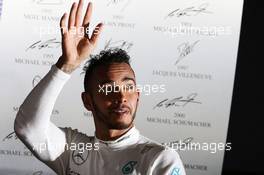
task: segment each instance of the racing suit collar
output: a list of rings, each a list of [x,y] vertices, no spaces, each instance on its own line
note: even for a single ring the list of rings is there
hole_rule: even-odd
[[[100,143],[100,147],[103,146],[109,147],[112,148],[117,148],[127,147],[127,146],[135,144],[139,139],[139,135],[140,135],[138,130],[137,130],[134,125],[133,127],[129,129],[126,133],[117,139],[109,141],[100,140],[100,139],[95,136],[95,142],[99,142]]]

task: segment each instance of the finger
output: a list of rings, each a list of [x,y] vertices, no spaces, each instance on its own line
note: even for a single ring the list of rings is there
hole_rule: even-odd
[[[67,13],[63,13],[65,14],[61,17],[60,24],[61,33],[62,35],[68,32],[67,26],[66,25]]]
[[[72,5],[71,9],[70,14],[68,25],[68,27],[69,29],[74,26],[75,22],[76,10],[77,6],[76,8],[76,4],[75,1]]]
[[[103,23],[99,23],[95,28],[91,37],[91,40],[90,41],[92,44],[96,44],[98,39],[103,27]]]
[[[76,15],[75,24],[76,27],[80,26],[81,24],[82,11],[83,5],[83,0],[80,0],[78,6]]]
[[[82,26],[84,26],[90,22],[90,20],[92,13],[92,4],[93,3],[89,2],[87,7],[83,22]]]

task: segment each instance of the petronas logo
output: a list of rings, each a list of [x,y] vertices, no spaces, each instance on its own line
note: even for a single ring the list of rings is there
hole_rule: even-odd
[[[137,161],[129,161],[128,163],[123,166],[122,171],[123,174],[129,174],[133,172],[134,168],[134,167],[137,163]]]
[[[179,173],[180,169],[178,168],[174,168],[171,173],[171,175],[180,175],[180,171]]]

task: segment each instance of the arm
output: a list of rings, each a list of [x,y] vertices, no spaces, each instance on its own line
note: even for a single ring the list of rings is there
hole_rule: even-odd
[[[50,117],[57,98],[64,85],[70,77],[70,75],[65,73],[57,68],[54,64],[51,69],[48,73],[29,94],[20,107],[15,120],[14,127],[16,133],[19,138],[28,146],[30,150],[34,152],[37,157],[43,160],[53,160],[57,157],[63,152],[66,141],[64,132],[58,128],[50,121]],[[48,147],[52,149],[44,149]]]
[[[34,154],[38,158],[42,160],[50,161],[54,160],[64,151],[64,147],[66,142],[65,133],[51,122],[50,121],[51,113],[57,98],[64,85],[70,77],[70,75],[90,54],[95,47],[99,34],[102,29],[102,23],[98,24],[91,37],[89,37],[87,32],[81,33],[75,33],[80,28],[84,28],[84,31],[88,31],[92,8],[92,4],[89,3],[83,20],[81,24],[82,9],[83,5],[83,0],[79,0],[79,4],[75,3],[72,5],[67,27],[66,24],[67,14],[65,13],[62,17],[60,23],[62,38],[62,55],[57,62],[48,73],[30,93],[20,107],[15,120],[14,129],[17,135],[22,141]]]

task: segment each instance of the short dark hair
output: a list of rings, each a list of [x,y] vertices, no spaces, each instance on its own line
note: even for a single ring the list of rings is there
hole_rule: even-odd
[[[118,48],[110,48],[112,49],[102,50],[99,54],[95,55],[90,55],[90,59],[85,63],[85,65],[83,69],[85,73],[84,82],[84,88],[85,92],[89,92],[90,82],[92,75],[96,69],[98,67],[102,65],[106,65],[106,66],[110,65],[114,63],[127,63],[130,67],[130,57],[126,51],[122,49]]]

